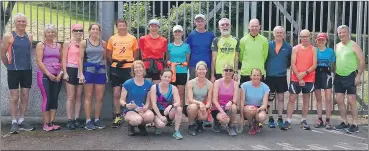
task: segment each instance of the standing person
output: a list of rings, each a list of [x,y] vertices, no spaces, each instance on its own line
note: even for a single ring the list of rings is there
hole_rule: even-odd
[[[315,70],[317,66],[317,52],[315,47],[311,44],[310,39],[310,31],[304,28],[299,35],[301,40],[301,44],[294,46],[292,50],[291,61],[291,80],[289,88],[289,92],[290,92],[288,105],[287,110],[287,120],[284,124],[284,129],[288,129],[291,128],[291,118],[294,111],[295,102],[296,102],[298,94],[302,92],[303,96],[302,118],[299,126],[305,130],[310,130],[310,126],[307,124],[306,119],[308,113],[309,107],[309,102],[311,93],[313,92],[315,88],[314,84],[315,80]]]
[[[164,55],[166,54],[167,50],[167,39],[160,35],[159,34],[160,23],[157,19],[153,19],[149,21],[149,34],[141,37],[139,40],[139,48],[141,51],[142,59],[145,64],[146,72],[147,73],[146,78],[152,80],[154,85],[160,81],[160,72],[163,71],[164,67]]]
[[[66,126],[69,130],[73,130],[77,128],[83,128],[84,126],[83,122],[80,122],[79,118],[81,106],[82,95],[83,87],[82,83],[79,83],[78,74],[78,69],[80,61],[79,62],[80,56],[80,45],[84,30],[82,24],[75,24],[71,27],[72,33],[72,37],[70,41],[64,42],[63,46],[62,61],[63,79],[65,82],[66,94],[67,92],[66,108],[67,116],[68,120]]]
[[[48,131],[59,130],[61,126],[59,126],[54,123],[56,111],[58,107],[58,98],[62,83],[59,81],[62,79],[63,71],[61,71],[61,67],[60,63],[61,45],[58,43],[54,42],[56,35],[57,31],[55,27],[51,25],[46,25],[44,33],[45,34],[45,38],[44,42],[39,42],[36,46],[36,64],[38,65],[37,76],[37,83],[42,95],[42,107],[41,105],[42,110],[44,123],[43,124],[43,130]]]
[[[195,19],[194,23],[196,27],[192,32],[190,32],[185,42],[189,44],[191,52],[189,66],[189,80],[196,78],[196,72],[197,74],[196,65],[199,61],[204,61],[210,69],[208,69],[206,76],[206,78],[211,80],[211,71],[212,53],[211,48],[212,42],[215,37],[214,33],[210,31],[207,31],[206,27],[207,21],[205,15],[201,14],[197,14],[199,15],[196,15],[194,19]],[[210,112],[208,115],[208,120],[205,121],[204,124],[205,127],[211,127],[211,123],[209,122],[211,118]],[[213,83],[215,80],[214,78]]]
[[[218,79],[222,78],[223,70],[225,64],[229,64],[236,69],[238,69],[238,65],[239,47],[239,40],[231,35],[231,21],[227,18],[223,18],[218,22],[221,35],[221,37],[214,38],[211,49],[212,49],[212,53],[211,74],[211,81],[213,82]],[[238,72],[236,71],[235,70],[233,79],[238,82]]]
[[[170,69],[164,69],[160,75],[161,79],[159,83],[152,86],[150,90],[150,95],[153,113],[155,114],[154,122],[156,127],[154,133],[158,135],[161,134],[161,128],[164,128],[169,121],[174,120],[175,122],[175,128],[174,132],[172,136],[178,140],[183,139],[183,137],[179,130],[181,124],[182,118],[182,109],[178,91],[176,87],[171,84],[172,73]]]
[[[215,81],[213,89],[213,97],[212,101],[213,105],[211,113],[213,118],[213,127],[212,127],[214,132],[220,132],[221,130],[221,125],[225,126],[228,130],[228,135],[233,136],[237,135],[236,130],[236,123],[237,107],[236,105],[238,97],[237,97],[239,93],[238,90],[239,84],[238,82],[233,80],[234,74],[234,68],[233,66],[229,64],[225,64],[223,68],[223,78],[221,78]]]
[[[290,65],[291,61],[291,57],[292,49],[291,45],[284,40],[285,36],[285,29],[281,26],[276,26],[273,31],[274,39],[269,42],[268,52],[268,56],[265,64],[266,76],[265,82],[270,89],[268,101],[267,112],[269,115],[269,128],[275,128],[275,123],[274,119],[272,115],[272,110],[273,102],[277,97],[278,103],[277,102],[278,115],[277,125],[281,128],[283,127],[283,119],[282,117],[284,105],[284,94],[288,89],[287,74],[287,70]]]
[[[337,28],[337,31],[340,41],[336,46],[335,54],[336,56],[336,74],[334,80],[334,87],[336,95],[336,100],[339,108],[342,121],[340,125],[335,126],[335,129],[341,130],[346,128],[348,133],[354,133],[359,131],[357,123],[358,114],[358,110],[356,100],[356,87],[362,83],[361,77],[363,73],[364,69],[365,61],[364,56],[360,47],[357,43],[351,40],[351,33],[349,27],[345,25],[342,25]],[[347,101],[351,107],[351,111],[353,120],[351,126],[347,120],[346,106],[344,102],[345,92],[347,95]]]
[[[24,115],[26,111],[28,104],[29,96],[29,92],[32,85],[32,64],[31,60],[32,42],[32,35],[26,33],[27,19],[25,15],[20,13],[18,13],[13,16],[13,22],[15,26],[15,30],[10,33],[5,34],[2,39],[1,58],[2,62],[7,69],[8,86],[10,94],[9,98],[10,98],[9,102],[10,106],[11,121],[10,134],[18,134],[20,129],[21,130],[31,131],[35,128],[24,121]],[[19,114],[19,118],[17,121],[17,109],[18,107],[19,97],[20,96]],[[21,90],[19,95],[19,85]]]
[[[106,64],[106,58],[105,51],[106,45],[105,41],[101,40],[100,37],[101,27],[97,24],[91,24],[88,29],[89,33],[89,38],[81,42],[80,49],[80,62],[78,72],[79,70],[79,82],[84,84],[84,99],[85,97],[84,106],[86,120],[86,124],[85,129],[89,130],[102,129],[107,127],[101,123],[100,119],[103,98],[105,89],[105,85],[107,81]],[[94,109],[95,117],[94,121],[91,121],[92,99],[94,93],[96,100]]]
[[[257,68],[251,70],[251,81],[248,81],[241,84],[241,96],[240,107],[241,111],[240,118],[242,126],[245,118],[245,116],[249,123],[249,132],[247,132],[251,135],[255,135],[258,132],[260,132],[260,129],[258,123],[261,123],[265,121],[267,117],[266,113],[268,101],[269,92],[270,90],[268,86],[264,83],[261,80],[262,77],[261,70]]]
[[[203,131],[203,121],[209,120],[208,119],[208,113],[210,109],[212,102],[212,93],[213,85],[206,77],[208,70],[206,63],[203,61],[201,61],[196,64],[196,78],[188,81],[186,85],[187,89],[187,100],[183,110],[184,110],[184,114],[188,117],[189,123],[188,131],[190,135],[197,135],[198,133]]]
[[[113,89],[113,100],[114,110],[113,110],[115,117],[112,126],[114,128],[119,127],[122,121],[121,113],[120,102],[119,102],[122,89],[122,84],[127,80],[131,78],[130,73],[132,64],[134,60],[138,59],[138,44],[137,40],[133,35],[129,34],[127,29],[128,23],[123,19],[117,19],[116,23],[117,33],[109,38],[107,45],[107,58],[109,63],[111,63],[110,76],[111,82]]]
[[[181,102],[181,107],[184,102],[185,94],[185,87],[187,80],[187,66],[190,54],[190,48],[188,44],[183,42],[182,39],[183,34],[183,30],[182,26],[178,25],[177,25],[173,27],[174,41],[174,42],[169,44],[168,47],[168,53],[167,57],[168,57],[170,62],[169,63],[170,66],[174,67],[172,80],[172,84],[178,88],[178,90]]]
[[[334,51],[332,48],[328,48],[327,49],[326,44],[328,40],[328,35],[325,33],[319,33],[316,38],[317,48],[316,46],[317,52],[317,64],[315,80],[315,90],[316,106],[318,115],[318,119],[315,125],[313,126],[316,128],[324,127],[325,126],[329,130],[333,128],[330,122],[331,111],[333,106],[332,103],[332,87],[333,83],[332,78],[332,71],[333,65],[335,62],[335,56]],[[322,98],[321,89],[323,89],[325,96],[325,103],[326,119],[326,123],[324,124],[322,117],[322,112],[323,108],[322,103]]]
[[[135,130],[136,125],[140,131],[140,136],[146,136],[147,134],[145,125],[154,121],[154,113],[150,110],[151,106],[150,94],[150,90],[152,83],[144,78],[146,73],[144,64],[141,60],[137,60],[133,62],[131,68],[131,72],[132,78],[124,82],[122,88],[120,103],[124,108],[123,110],[125,118],[128,124],[128,136],[132,136],[136,135]]]

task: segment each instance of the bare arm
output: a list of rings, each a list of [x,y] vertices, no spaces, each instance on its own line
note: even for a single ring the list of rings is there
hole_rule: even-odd
[[[298,75],[299,74],[296,66],[296,53],[297,49],[295,46],[292,50],[291,59],[291,66],[292,72],[296,75]]]
[[[80,48],[80,59],[78,71],[78,75],[83,75],[83,65],[85,52],[86,44],[86,40],[82,40],[84,41],[81,41]]]
[[[176,86],[172,86],[172,93],[174,101],[173,103],[175,103],[172,105],[179,107],[181,106],[181,100],[180,99],[178,90]]]
[[[358,75],[361,76],[364,70],[365,62],[364,56],[362,50],[359,45],[355,42],[353,46],[353,51],[355,52],[356,56],[358,59],[359,64],[358,65]]]
[[[211,76],[215,76],[215,66],[216,62],[217,52],[216,51],[212,51],[212,57],[211,72]]]
[[[309,73],[314,71],[316,69],[317,65],[317,54],[315,46],[312,50],[313,52],[313,65],[307,70]]]
[[[239,97],[237,97],[239,94],[239,82],[236,82],[235,80],[234,84],[234,88],[233,101],[232,99],[233,102],[232,103],[237,105],[237,98]]]
[[[67,42],[64,42],[61,55],[62,56],[61,61],[62,65],[62,69],[64,73],[67,73],[66,66],[67,68],[67,60],[69,45],[71,43]]]
[[[8,59],[6,55],[7,54],[7,50],[10,44],[10,40],[12,37],[12,35],[10,34],[5,34],[3,37],[1,45],[1,59],[3,64],[7,67],[7,66],[9,63],[8,64]]]
[[[268,102],[269,92],[268,92],[264,94],[262,104],[260,108],[258,109],[262,110],[266,110],[267,108]]]
[[[237,71],[238,71],[238,64],[239,60],[238,62],[239,57],[238,59],[239,54],[240,53],[236,51],[236,53],[234,63],[234,70]]]
[[[241,87],[240,92],[241,90],[240,95],[241,95],[240,98],[240,118],[243,123],[244,119],[244,108],[246,99],[245,96],[245,92]]]
[[[224,111],[221,107],[219,103],[218,97],[219,87],[219,80],[217,80],[214,82],[213,93],[213,97],[212,102],[214,106],[215,104],[215,107],[219,110],[217,111],[224,112]]]
[[[211,82],[209,88],[207,95],[207,101],[206,108],[209,109],[210,109],[210,107],[212,103],[211,99],[212,100],[213,89],[213,85]]]
[[[47,69],[43,62],[42,63],[43,58],[43,54],[44,44],[40,42],[36,45],[36,63],[40,69],[45,75],[49,75],[51,74]]]
[[[157,105],[156,90],[156,86],[155,84],[153,85],[152,86],[150,90],[150,96],[152,108],[156,114],[157,115],[161,115],[160,111],[159,110]]]
[[[122,86],[121,93],[120,102],[121,106],[125,106],[127,104],[126,101],[127,94],[127,90]]]

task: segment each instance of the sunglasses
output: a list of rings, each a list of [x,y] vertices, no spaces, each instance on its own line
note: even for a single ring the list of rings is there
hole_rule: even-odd
[[[83,32],[83,30],[73,30],[73,32]]]
[[[225,72],[233,72],[235,70],[231,69],[224,69]]]

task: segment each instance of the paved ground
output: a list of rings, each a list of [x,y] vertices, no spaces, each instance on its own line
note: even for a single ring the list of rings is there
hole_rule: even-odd
[[[16,135],[12,135],[8,134],[9,128],[9,117],[2,117],[1,138],[1,149],[23,149],[69,150],[73,149],[94,150],[100,149],[109,150],[107,149],[142,150],[152,150],[156,149],[165,150],[184,150],[182,149],[192,150],[283,150],[368,150],[368,129],[367,118],[359,127],[361,132],[354,134],[349,134],[339,131],[331,131],[323,129],[314,129],[307,131],[300,129],[298,125],[299,116],[297,115],[292,119],[294,124],[291,130],[287,131],[282,131],[278,129],[272,129],[264,127],[261,132],[254,136],[247,135],[248,128],[245,128],[244,132],[234,137],[230,137],[224,132],[220,134],[211,132],[211,129],[207,129],[199,135],[194,137],[187,134],[187,123],[183,123],[181,131],[184,136],[184,140],[176,140],[171,136],[173,127],[169,127],[163,130],[162,136],[155,136],[153,133],[153,128],[148,128],[149,136],[143,137],[139,136],[131,137],[127,136],[127,128],[124,126],[117,129],[108,128],[103,130],[90,131],[82,130],[71,131],[63,129],[59,131],[51,132],[41,131],[41,118],[33,118],[32,121],[36,126],[37,130],[32,132],[22,132]],[[335,124],[339,124],[337,118],[333,118],[332,121]],[[309,117],[308,122],[313,123],[314,118]],[[64,119],[57,119],[61,121]]]

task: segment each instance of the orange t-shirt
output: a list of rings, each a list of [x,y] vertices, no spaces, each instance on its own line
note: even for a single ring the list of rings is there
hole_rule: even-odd
[[[110,37],[109,41],[108,39],[107,49],[110,51],[112,51],[112,59],[118,60],[120,61],[124,60],[129,61],[134,61],[134,51],[137,51],[138,45],[137,39],[132,35],[128,33],[127,34],[126,36],[121,36],[117,34],[114,35]],[[132,63],[125,63],[122,68],[130,68],[132,65]],[[111,67],[116,67],[116,63],[112,63]]]
[[[153,38],[149,35],[144,35],[146,36],[142,36],[139,40],[139,47],[142,53],[142,60],[150,58],[155,59],[164,59],[165,54],[167,51],[167,39],[161,36],[158,37],[160,38]],[[163,64],[157,61],[156,61],[158,69],[161,70],[164,68]],[[149,68],[150,64],[150,62],[148,61],[144,61],[145,67],[147,69]]]
[[[311,45],[305,49],[301,44],[297,46],[296,58],[296,62],[295,64],[298,71],[299,72],[306,72],[313,64],[313,59],[314,55],[313,50],[314,46]],[[305,82],[315,82],[315,70],[313,70],[313,71],[306,75],[303,79]],[[297,77],[294,73],[295,72],[291,72],[291,81],[296,82],[298,82],[299,81]]]
[[[278,54],[280,50],[281,46],[282,48],[283,43],[277,44],[279,43],[274,43],[276,44],[275,48],[276,54]]]

